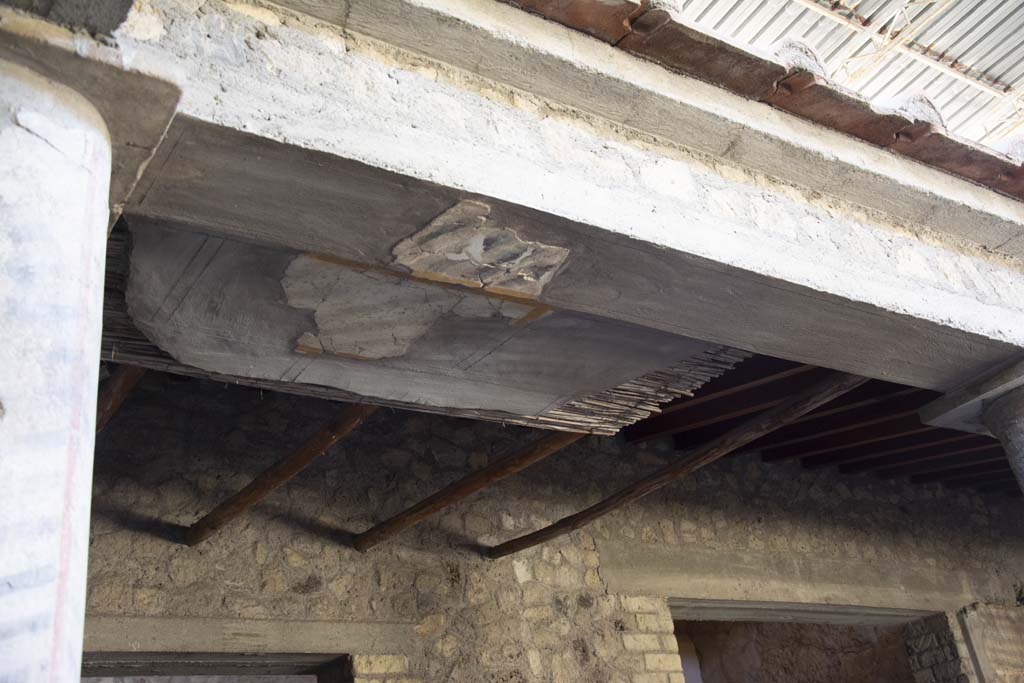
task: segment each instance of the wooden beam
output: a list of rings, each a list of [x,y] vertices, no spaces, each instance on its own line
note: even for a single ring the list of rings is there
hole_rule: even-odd
[[[937,481],[944,482],[951,482],[979,476],[987,476],[998,473],[1011,472],[1009,462],[1004,457],[992,462],[970,464],[914,475],[909,478],[912,483],[925,483]]]
[[[932,400],[935,393],[924,391],[915,391],[908,393],[902,392],[898,395],[875,404],[863,405],[854,409],[825,416],[810,415],[757,441],[753,446],[759,448],[786,446],[807,442],[835,434],[840,434],[864,427],[888,423],[899,418],[915,417],[919,408]]]
[[[986,445],[960,449],[944,452],[919,454],[898,462],[890,461],[889,466],[877,470],[874,474],[880,478],[896,478],[908,475],[930,472],[948,466],[958,464],[974,464],[1002,459],[1007,459],[999,442]]]
[[[880,422],[877,422],[792,445],[769,448],[762,451],[762,457],[765,462],[774,462],[823,454],[852,447],[870,445],[893,438],[935,431],[934,427],[923,425],[915,413]]]
[[[863,471],[857,468],[859,463],[870,463],[882,467],[888,463],[882,460],[892,456],[910,453],[917,453],[923,450],[951,447],[965,447],[983,444],[983,438],[976,435],[939,429],[928,432],[890,439],[869,448],[853,447],[818,456],[807,457],[802,460],[803,468],[814,469],[839,463],[839,470],[844,473],[853,473]]]
[[[96,433],[100,432],[119,409],[130,392],[139,382],[147,370],[133,365],[119,364],[104,383],[100,387],[97,404]]]
[[[980,485],[1002,483],[1011,484],[1017,481],[1012,470],[1011,471],[1008,465],[1006,470],[1002,472],[997,472],[967,476],[961,478],[942,481],[943,486],[956,489],[972,487]]]
[[[943,439],[933,442],[907,448],[899,448],[867,453],[859,452],[858,457],[839,463],[838,470],[842,473],[858,473],[920,462],[925,462],[947,456],[971,453],[999,444],[993,440],[982,436],[963,434],[960,439],[950,441]]]
[[[725,373],[718,380],[730,379],[735,380],[726,386],[713,387],[706,385],[692,398],[678,399],[671,404],[662,408],[661,412],[625,429],[624,434],[628,441],[637,442],[707,426],[768,409],[784,401],[786,397],[809,386],[825,372],[812,366],[801,365],[759,376],[750,374],[763,364],[746,365],[755,359],[747,359],[735,370]],[[737,383],[732,375],[741,369],[746,370],[745,383]]]
[[[930,481],[941,481],[945,479],[953,479],[968,475],[1002,471],[1010,466],[1006,456],[1000,453],[994,457],[972,459],[967,461],[963,460],[956,462],[947,462],[940,466],[915,472],[910,475],[910,482],[915,483],[926,483]]]
[[[1015,479],[1012,481],[997,481],[993,483],[984,484],[976,487],[977,491],[984,493],[1021,493],[1020,485]]]
[[[582,433],[568,432],[554,432],[539,439],[523,450],[500,459],[453,483],[387,520],[356,536],[353,543],[356,549],[363,552],[407,528],[416,524],[439,511],[498,481],[518,472],[575,442],[586,435]]]
[[[488,552],[489,557],[497,559],[571,532],[625,505],[660,489],[676,480],[705,466],[867,382],[867,378],[841,373],[833,373],[825,379],[782,404],[750,419],[742,425],[715,440],[700,447],[690,457],[669,465],[630,485],[598,503],[542,529],[491,548]]]
[[[806,415],[790,424],[787,428],[797,428],[808,423],[843,425],[857,419],[857,414],[879,403],[896,399],[921,391],[877,380],[873,380],[858,389],[827,405]],[[711,420],[705,425],[689,425],[674,435],[675,450],[690,450],[725,433],[743,422],[742,417],[725,412],[720,420]],[[790,393],[779,396],[777,401],[759,408],[766,409],[783,402],[786,397],[809,386],[823,374],[807,377],[810,381]],[[767,440],[774,441],[775,433],[750,446],[757,449]],[[822,429],[831,429],[834,427],[822,427]],[[726,410],[719,405],[718,410]],[[744,394],[739,398],[747,398]],[[757,412],[752,410],[744,413]]]
[[[261,500],[274,490],[291,479],[341,439],[355,429],[376,410],[376,406],[361,404],[351,404],[343,410],[339,416],[288,456],[260,474],[247,486],[223,502],[187,529],[185,535],[186,544],[193,546],[203,541],[224,525]]]

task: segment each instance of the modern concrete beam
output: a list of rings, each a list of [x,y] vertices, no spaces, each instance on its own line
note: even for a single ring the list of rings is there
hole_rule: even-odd
[[[122,53],[114,47],[6,7],[0,7],[0,58],[26,67],[53,81],[74,89],[90,102],[104,119],[111,138],[112,162],[110,185],[110,226],[114,222],[164,135],[175,112],[180,92],[176,86],[149,73],[143,68],[127,67]],[[87,3],[59,0],[55,3],[29,3],[47,11],[52,18],[102,30],[112,28],[127,11],[124,1]]]
[[[919,412],[922,421],[929,425],[983,434],[991,434],[990,430],[984,417],[987,406],[1002,396],[1024,386],[1024,361],[1017,358],[1014,362],[997,368],[993,371],[971,381],[923,407]]]
[[[159,234],[169,227],[301,251],[316,251],[382,267],[395,267],[392,248],[462,200],[482,201],[491,206],[489,224],[512,226],[522,238],[568,249],[568,258],[539,295],[540,302],[561,309],[609,318],[766,354],[941,391],[983,372],[1016,352],[1013,345],[909,315],[883,309],[693,255],[492,198],[426,182],[325,153],[309,151],[179,115],[127,213],[130,224],[142,234]],[[874,258],[850,248],[846,265],[835,264],[835,276],[873,287],[903,270],[884,257],[883,244],[874,244]],[[949,310],[984,309],[975,298],[984,291],[936,292],[937,284],[909,278],[897,285],[908,298],[926,294],[949,301]],[[986,274],[976,272],[971,279],[987,277],[991,266],[906,241],[900,247],[907,258],[933,258],[935,266],[984,266]],[[680,231],[694,230],[729,240],[708,214],[700,224],[679,224]],[[676,210],[692,212],[701,208],[675,198]],[[856,261],[860,273],[839,273]],[[136,261],[151,252],[137,247]],[[160,270],[153,264],[143,270],[152,275]],[[887,235],[885,244],[896,245],[899,240]]]
[[[996,399],[984,409],[983,421],[989,429],[1002,443],[1012,470],[1022,491],[1024,491],[1024,388],[1017,388]]]

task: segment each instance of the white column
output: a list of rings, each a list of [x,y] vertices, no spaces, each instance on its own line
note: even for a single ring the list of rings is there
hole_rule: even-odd
[[[96,110],[81,96],[20,66],[0,61],[0,466],[0,680],[22,683],[78,681],[80,673],[99,346],[111,152],[107,128]]]
[[[984,408],[983,421],[989,429],[1001,442],[1020,487],[1024,491],[1024,388],[1018,388],[1007,393],[994,400]]]

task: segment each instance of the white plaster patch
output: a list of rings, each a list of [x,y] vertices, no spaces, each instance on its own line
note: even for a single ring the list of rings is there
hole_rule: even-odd
[[[147,0],[137,0],[123,23],[115,32],[115,36],[119,38],[127,38],[144,42],[151,42],[159,40],[165,33],[162,17],[158,11],[152,7]]]
[[[364,359],[381,359],[401,356],[443,316],[450,315],[466,318],[501,318],[511,321],[530,312],[530,307],[392,276],[343,267],[306,254],[294,259],[287,269],[282,285],[289,305],[298,308],[313,310],[317,328],[302,334],[298,340],[298,350],[307,353],[324,353]]]
[[[506,291],[536,297],[569,255],[567,249],[521,239],[513,228],[489,225],[490,206],[481,202],[464,200],[444,212],[424,228],[394,247],[395,262],[410,269],[415,275],[452,282],[475,288]]]

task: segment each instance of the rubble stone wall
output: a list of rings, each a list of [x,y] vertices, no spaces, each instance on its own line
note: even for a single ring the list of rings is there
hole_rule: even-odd
[[[695,546],[724,554],[753,551],[814,562],[868,556],[880,572],[915,563],[938,572],[969,572],[991,602],[1012,597],[1024,556],[1020,502],[875,480],[842,478],[830,471],[805,472],[797,465],[762,465],[755,454],[733,457],[570,536],[498,561],[484,559],[478,550],[538,528],[592,503],[678,455],[657,445],[634,446],[612,438],[589,437],[362,555],[348,546],[351,536],[538,435],[530,429],[382,409],[297,478],[194,549],[174,541],[180,531],[323,426],[343,405],[150,373],[97,440],[87,616],[206,618],[354,623],[405,624],[416,637],[353,653],[356,678],[365,681],[461,681],[513,683],[520,681],[603,681],[627,683],[679,683],[683,677],[666,596],[611,588],[601,549],[610,545],[675,553],[682,572]],[[838,595],[846,604],[858,604],[871,590],[865,585]]]

